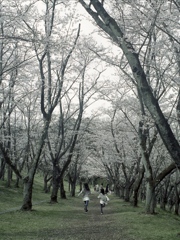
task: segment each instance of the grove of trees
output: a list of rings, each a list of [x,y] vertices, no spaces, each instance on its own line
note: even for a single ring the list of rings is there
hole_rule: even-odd
[[[168,208],[178,215],[180,211],[180,145],[179,141],[180,115],[180,44],[179,40],[180,16],[180,0],[137,0],[133,1],[125,0],[100,1],[96,0],[16,0],[10,1],[0,0],[0,143],[0,181],[6,181],[7,187],[11,186],[13,177],[15,181],[15,187],[19,187],[19,181],[23,183],[23,189],[22,210],[31,210],[34,178],[39,171],[44,177],[44,192],[51,192],[50,201],[54,203],[58,202],[58,192],[60,188],[61,198],[66,198],[63,183],[64,178],[69,182],[71,197],[75,196],[77,183],[81,184],[85,181],[90,181],[94,185],[100,177],[113,186],[115,194],[136,207],[139,201],[145,201],[145,212],[153,214],[158,203],[163,210]]]

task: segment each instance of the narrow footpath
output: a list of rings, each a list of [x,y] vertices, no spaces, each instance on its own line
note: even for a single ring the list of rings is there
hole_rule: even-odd
[[[117,214],[116,208],[115,210],[110,202],[105,206],[103,215],[100,214],[99,198],[98,200],[97,198],[97,194],[92,194],[91,197],[88,209],[88,213],[84,213],[83,208],[83,201],[82,204],[82,209],[79,210],[83,212],[81,213],[86,215],[83,225],[79,225],[71,226],[67,229],[61,230],[59,233],[59,237],[56,239],[63,240],[76,240],[74,239],[81,240],[115,240],[134,240],[131,238],[127,237],[125,232],[120,225],[118,226],[114,219],[114,214]],[[74,206],[77,207],[79,206]]]

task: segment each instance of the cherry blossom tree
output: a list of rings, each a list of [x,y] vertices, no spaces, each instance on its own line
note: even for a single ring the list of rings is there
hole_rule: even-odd
[[[154,95],[148,83],[146,74],[142,66],[139,55],[132,43],[124,33],[124,30],[118,23],[108,12],[102,4],[97,0],[92,0],[89,4],[82,0],[79,0],[80,3],[88,13],[92,17],[96,23],[122,50],[124,54],[131,69],[133,76],[136,81],[137,87],[140,94],[146,107],[151,114],[155,122],[156,122],[157,128],[163,140],[163,141],[171,155],[177,166],[180,166],[179,158],[180,150],[179,145],[165,117],[162,112],[157,100]],[[157,8],[155,9],[161,8],[161,4],[157,4]],[[115,1],[115,4],[120,7],[118,1]],[[159,16],[157,11],[154,17]]]
[[[109,39],[121,50],[119,54],[121,55],[123,60],[120,65],[121,69],[137,87],[137,95],[140,101],[141,110],[143,110],[141,114],[146,116],[148,110],[165,145],[175,163],[174,167],[180,165],[179,161],[180,147],[173,129],[167,119],[168,112],[164,111],[162,105],[164,101],[165,97],[169,96],[170,89],[169,86],[172,73],[174,78],[177,76],[176,71],[176,67],[171,60],[174,56],[171,48],[164,42],[164,38],[168,39],[164,32],[168,33],[165,29],[166,23],[172,26],[171,22],[174,18],[179,10],[177,2],[171,2],[171,6],[166,2],[146,1],[126,2],[128,1],[113,1],[110,3],[101,3],[97,0],[93,0],[89,2],[80,0],[79,2],[93,19],[99,28],[100,34],[107,37]],[[178,34],[177,32],[178,16],[175,21],[176,25],[173,29],[172,37]],[[147,166],[148,160],[144,161],[147,176],[149,168]],[[168,20],[164,13],[167,8],[169,11]],[[142,148],[142,155],[146,150]],[[163,47],[159,44],[164,43]],[[118,55],[116,60],[119,60]],[[177,44],[176,38],[174,38]]]

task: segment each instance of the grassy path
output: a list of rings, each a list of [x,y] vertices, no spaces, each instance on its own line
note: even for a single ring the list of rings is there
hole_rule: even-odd
[[[62,234],[60,239],[64,240],[67,239],[76,239],[93,240],[100,239],[104,240],[111,239],[115,239],[130,240],[130,238],[126,237],[122,232],[121,226],[117,226],[117,223],[112,215],[116,214],[116,209],[113,208],[115,207],[111,204],[111,200],[110,202],[104,209],[104,213],[102,216],[100,213],[99,199],[97,199],[97,194],[92,194],[91,196],[91,200],[88,209],[89,209],[88,213],[84,213],[83,208],[83,201],[81,209],[79,206],[79,203],[75,203],[77,204],[76,209],[79,209],[81,215],[80,218],[81,220],[83,217],[83,221],[84,222],[80,221],[80,225],[78,222],[67,231],[66,229],[64,232],[64,238],[62,232],[60,233]],[[67,234],[69,231],[69,237]]]
[[[143,213],[143,205],[137,208],[133,208],[130,203],[126,203],[113,195],[109,196],[110,200],[109,204],[104,209],[104,213],[102,216],[100,213],[99,199],[97,199],[98,193],[93,192],[91,196],[91,200],[89,204],[88,213],[84,213],[82,196],[73,198],[69,196],[67,200],[58,199],[60,201],[56,204],[49,204],[50,197],[46,194],[42,194],[37,205],[37,197],[33,204],[33,211],[24,212],[9,208],[9,211],[6,204],[4,210],[1,206],[0,212],[3,212],[0,217],[0,240],[81,240],[160,240],[180,240],[180,229],[179,231],[180,218],[169,213],[160,211],[159,214],[153,215],[148,215]],[[16,205],[8,205],[13,207]]]
[[[100,213],[99,199],[97,199],[97,193],[93,193],[91,196],[91,200],[88,209],[88,213],[84,213],[82,196],[73,198],[70,197],[66,200],[59,200],[59,204],[49,204],[49,199],[39,204],[33,205],[33,211],[27,212],[17,211],[17,209],[4,209],[0,219],[0,240],[27,240],[31,239],[36,240],[99,240],[97,239],[105,240],[109,239],[122,240],[132,240],[132,238],[127,237],[120,224],[116,221],[118,213],[111,201],[111,195],[110,198],[110,202],[104,209],[104,213],[102,216]]]

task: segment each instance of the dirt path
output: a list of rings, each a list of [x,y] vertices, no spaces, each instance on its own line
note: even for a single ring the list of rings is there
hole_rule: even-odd
[[[60,232],[59,237],[56,239],[63,240],[96,240],[107,240],[111,239],[120,240],[132,240],[132,237],[131,239],[127,237],[124,231],[121,226],[119,226],[115,220],[114,215],[115,214],[117,214],[116,211],[110,203],[104,208],[104,214],[102,215],[101,216],[100,211],[99,200],[97,200],[97,194],[92,194],[88,209],[88,213],[84,213],[83,210],[83,202],[82,205],[82,214],[85,214],[86,216],[84,220],[83,225],[79,225],[71,226],[71,227]]]

